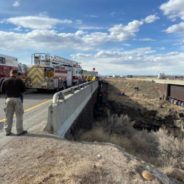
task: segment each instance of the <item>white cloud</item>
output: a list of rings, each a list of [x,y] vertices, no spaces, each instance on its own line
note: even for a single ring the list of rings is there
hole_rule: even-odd
[[[7,19],[0,23],[11,23],[17,26],[16,31],[19,31],[19,33],[15,32],[10,32],[0,31],[0,40],[2,48],[15,49],[27,49],[36,48],[49,49],[53,49],[57,50],[58,49],[65,48],[87,50],[96,48],[99,44],[103,44],[107,42],[122,42],[131,39],[136,36],[136,33],[139,32],[140,28],[145,22],[141,20],[134,20],[126,25],[118,24],[120,25],[115,25],[110,28],[105,32],[90,32],[81,30],[77,30],[76,32],[67,33],[56,31],[53,27],[58,24],[65,23],[69,24],[73,22],[67,19],[63,20],[55,19],[43,16],[28,16],[26,17],[14,17]],[[33,30],[29,30],[29,28]]]
[[[86,44],[89,44],[93,46],[96,45],[104,43],[110,41],[109,38],[108,33],[99,32],[95,32],[93,33],[84,35],[82,38]]]
[[[16,2],[15,0],[12,6],[15,7],[19,7],[20,5],[20,0],[17,0]]]
[[[107,29],[105,27],[99,26],[95,26],[85,25],[81,25],[77,27],[82,30],[98,30]]]
[[[184,59],[184,52],[172,52],[164,54],[158,54],[156,51],[149,47],[144,48],[140,48],[129,50],[100,50],[93,54],[88,53],[87,50],[92,48],[89,39],[87,42],[86,37],[87,33],[82,31],[78,31],[74,33],[59,33],[53,30],[34,30],[26,33],[22,33],[8,32],[0,31],[0,35],[1,51],[11,51],[16,50],[16,52],[22,51],[26,52],[29,50],[50,51],[48,52],[57,51],[63,49],[75,49],[75,53],[78,50],[82,50],[86,53],[79,53],[73,56],[73,58],[81,63],[83,67],[90,70],[94,67],[98,70],[100,74],[121,74],[119,75],[128,74],[156,74],[160,72],[164,72],[168,74],[183,73]],[[107,35],[99,35],[96,32],[96,38],[100,37],[107,37]],[[93,36],[92,40],[95,39]]]
[[[109,36],[112,40],[119,41],[124,41],[129,39],[135,36],[138,31],[139,33],[140,27],[144,24],[148,24],[153,22],[157,20],[158,18],[158,17],[154,15],[150,15],[145,18],[146,19],[140,20],[134,20],[131,22],[130,22],[126,25],[121,25],[123,24],[116,25],[110,28],[109,30],[110,34]]]
[[[0,42],[2,42],[1,47],[1,49],[8,50],[21,50],[36,49],[49,50],[47,49],[54,50],[58,50],[63,48],[67,48],[79,50],[86,50],[90,49],[90,46],[89,46],[85,43],[81,37],[83,33],[78,31],[75,33],[59,33],[53,30],[34,30],[26,33],[22,33],[8,32],[0,31]]]
[[[150,42],[157,41],[151,38],[140,38],[138,39],[134,39],[137,41]]]
[[[123,24],[116,25],[109,29],[110,34],[109,37],[113,40],[124,41],[130,39],[132,37],[134,37],[136,32],[138,32],[140,27],[143,23],[142,21],[135,20],[131,22],[126,25],[121,25]]]
[[[153,50],[149,47],[144,47],[146,48],[139,48],[131,50],[124,51],[118,50],[114,50],[106,51],[104,50],[98,51],[94,57],[97,58],[114,58],[116,60],[121,58],[121,61],[125,61],[125,62],[130,60],[130,55],[132,59],[133,58],[137,58],[141,56],[147,55],[152,53],[156,51]]]
[[[151,23],[157,19],[158,18],[153,18],[151,14],[150,16],[147,16],[152,18],[146,18],[147,21],[143,20],[134,20],[126,25],[121,24],[115,25],[108,29],[108,32],[93,32],[89,34],[84,35],[83,40],[87,43],[93,45],[94,45],[98,44],[112,41],[116,41],[120,42],[128,40],[136,36],[136,33],[139,32],[141,26],[146,23]],[[147,20],[149,19],[149,21]],[[152,19],[152,22],[151,20]]]
[[[168,16],[170,19],[175,20],[177,18],[182,19],[180,20],[184,20],[184,0],[169,0],[169,1],[165,3],[160,6],[160,9],[163,11],[164,15]]]
[[[25,36],[18,33],[10,32],[8,32],[0,31],[0,42],[2,42],[1,46],[1,50],[13,50],[17,49],[18,50],[22,48],[28,49],[27,48],[28,44],[25,43],[30,43],[26,41],[30,41],[23,37]]]
[[[184,32],[184,0],[169,0],[169,1],[161,5],[160,8],[167,17],[173,21],[175,21],[177,18],[181,20],[183,22],[181,22],[177,24],[175,24],[169,27],[165,30],[165,32],[170,33],[179,33]]]
[[[171,25],[173,26],[168,27],[165,31],[168,33],[173,33],[177,32],[178,33],[182,33],[180,32],[184,33],[184,22],[180,22],[182,23]]]
[[[139,48],[125,51],[115,50],[104,51],[104,50],[99,51],[95,54],[85,54],[79,53],[73,56],[74,61],[75,60],[82,61],[82,66],[89,70],[95,67],[100,74],[117,74],[121,75],[134,74],[140,74],[138,75],[145,74],[157,74],[160,72],[164,72],[168,74],[178,74],[176,73],[182,74],[183,72],[182,67],[183,69],[184,63],[184,53],[182,52],[171,52],[164,54],[159,54],[154,50],[148,47],[149,48]]]
[[[113,41],[117,41],[120,42],[128,40],[136,36],[136,33],[139,32],[140,28],[143,24],[150,23],[151,23],[157,19],[155,15],[151,15],[142,20],[134,20],[126,25],[121,24],[112,26],[113,27],[109,28],[107,32],[94,32],[90,33],[86,32],[83,34],[70,33],[70,37],[74,36],[74,41],[76,36],[77,36],[80,41],[86,43],[87,46],[92,46],[107,42]],[[4,20],[4,22],[13,24],[20,28],[20,27],[25,28],[27,28],[35,30],[44,30],[48,29],[53,30],[54,26],[58,25],[59,24],[71,24],[72,20],[65,19],[63,20],[51,18],[44,16],[27,16],[23,17],[14,17]]]
[[[144,19],[145,24],[146,23],[150,23],[154,22],[159,19],[159,17],[155,15],[150,15],[148,16]]]
[[[81,38],[86,44],[90,44],[92,46],[100,44],[107,42],[112,42],[116,41],[120,42],[125,41],[134,37],[138,31],[139,31],[140,27],[143,23],[142,21],[134,20],[126,25],[118,24],[120,25],[115,25],[108,29],[108,32],[95,32],[83,34],[82,38]]]
[[[72,22],[71,20],[65,19],[63,20],[51,18],[43,16],[26,16],[24,17],[14,17],[6,19],[5,22],[14,24],[15,25],[21,27],[33,29],[50,29],[54,27],[55,25],[60,24],[71,24]]]

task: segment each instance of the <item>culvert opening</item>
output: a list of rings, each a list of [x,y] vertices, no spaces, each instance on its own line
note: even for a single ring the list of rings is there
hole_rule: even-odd
[[[97,100],[95,104],[94,99],[89,103],[86,111],[87,111],[94,112],[89,115],[87,112],[82,112],[85,116],[78,120],[71,128],[66,137],[70,140],[90,142],[101,142],[112,143],[120,146],[124,149],[129,153],[134,155],[139,158],[156,166],[161,167],[166,166],[170,166],[179,168],[184,169],[184,144],[183,133],[180,128],[176,127],[176,121],[181,120],[182,122],[182,114],[178,114],[174,111],[163,117],[159,116],[156,110],[139,109],[130,107],[117,102],[108,100],[106,95],[103,91],[108,91],[107,89],[108,85],[106,83],[103,88],[98,90],[98,92],[95,97]],[[93,107],[93,111],[92,111],[91,107]]]

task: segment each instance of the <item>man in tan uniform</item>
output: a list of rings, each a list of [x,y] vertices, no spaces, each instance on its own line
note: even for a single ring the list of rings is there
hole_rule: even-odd
[[[6,94],[6,100],[5,105],[6,105],[5,109],[6,119],[5,126],[6,136],[12,135],[11,131],[13,122],[13,118],[14,112],[16,115],[16,125],[17,135],[23,135],[27,133],[27,131],[23,129],[23,112],[24,114],[23,105],[23,96],[22,94],[25,90],[25,86],[22,80],[18,78],[17,79],[18,71],[16,70],[11,70],[10,73],[10,78],[5,80],[2,85],[2,92]]]

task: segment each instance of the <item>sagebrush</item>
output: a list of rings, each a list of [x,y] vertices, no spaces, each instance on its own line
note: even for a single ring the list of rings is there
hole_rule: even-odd
[[[184,139],[178,138],[168,134],[167,130],[161,128],[156,132],[149,132],[145,130],[141,131],[134,128],[133,127],[134,122],[130,120],[127,115],[121,115],[120,117],[117,115],[111,115],[109,112],[107,118],[101,122],[96,122],[96,123],[93,129],[80,135],[80,140],[91,141],[111,142],[112,143],[117,144],[124,148],[128,152],[145,161],[153,164],[158,167],[174,167],[184,169]]]

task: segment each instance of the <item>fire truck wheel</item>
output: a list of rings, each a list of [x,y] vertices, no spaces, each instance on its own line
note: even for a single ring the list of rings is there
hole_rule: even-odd
[[[35,90],[39,93],[44,93],[48,91],[49,90],[43,89],[37,89]]]
[[[54,88],[56,89],[53,91],[58,92],[61,90],[59,88]]]

